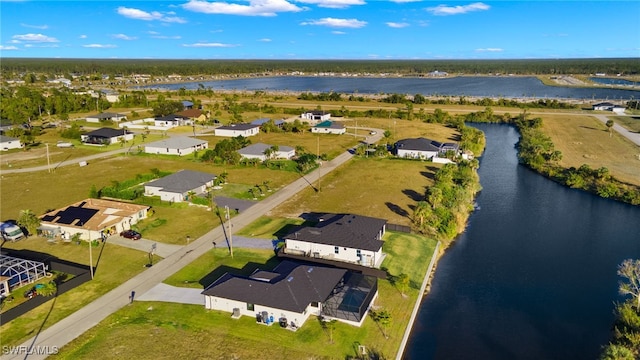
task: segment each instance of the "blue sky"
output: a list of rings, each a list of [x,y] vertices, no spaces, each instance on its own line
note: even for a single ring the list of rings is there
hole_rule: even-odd
[[[404,0],[249,0],[71,1],[17,1],[0,0],[0,57],[211,59],[499,59],[640,57],[640,1],[496,1],[468,2]]]

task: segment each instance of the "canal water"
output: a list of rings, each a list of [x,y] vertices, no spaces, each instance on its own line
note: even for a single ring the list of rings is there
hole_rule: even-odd
[[[640,258],[640,208],[615,202],[561,186],[519,165],[514,146],[518,139],[516,128],[507,125],[481,124],[475,126],[486,133],[487,149],[480,161],[479,173],[483,189],[476,199],[480,208],[471,216],[467,229],[444,254],[437,267],[430,292],[423,302],[405,353],[405,359],[595,359],[609,339],[615,301],[619,301],[617,267],[625,258]]]

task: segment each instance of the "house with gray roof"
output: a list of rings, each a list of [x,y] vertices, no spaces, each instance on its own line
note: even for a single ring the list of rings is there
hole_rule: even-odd
[[[330,120],[331,116],[331,114],[325,111],[321,110],[312,110],[301,114],[300,118],[303,119],[307,120],[313,123],[314,122],[320,122]]]
[[[191,191],[196,195],[206,193],[207,189],[213,186],[216,175],[197,171],[187,170],[183,170],[145,184],[145,196],[160,196],[161,200],[173,202],[181,202],[187,199]]]
[[[0,135],[0,150],[5,151],[12,149],[18,149],[22,147],[21,141],[17,138],[7,136],[3,135]]]
[[[258,159],[262,161],[267,159],[266,151],[273,148],[273,146],[268,144],[260,143],[255,143],[257,144],[252,144],[239,150],[238,151],[242,158],[251,159]],[[284,146],[277,146],[269,158],[274,159],[290,159],[294,157],[296,153],[294,147]]]
[[[214,131],[215,136],[230,137],[234,137],[241,136],[246,137],[253,136],[258,134],[260,130],[260,125],[252,124],[241,123],[239,124],[232,124],[218,127]]]
[[[153,154],[174,155],[182,156],[190,154],[196,151],[204,150],[208,148],[208,141],[184,136],[177,136],[146,144],[144,148],[145,153]]]
[[[123,139],[127,141],[133,140],[134,134],[131,132],[124,129],[102,128],[81,135],[81,140],[84,144],[93,145],[107,145],[116,143]]]
[[[119,122],[123,120],[126,120],[126,115],[117,113],[105,112],[94,115],[91,115],[86,117],[86,121],[88,122],[97,123],[108,121]]]
[[[274,125],[280,128],[282,127],[285,122],[285,121],[280,119],[276,120],[273,120],[269,118],[259,118],[261,119],[257,119],[251,122],[251,124],[255,125],[259,125],[261,126],[268,122],[273,121]]]
[[[322,122],[321,122],[311,128],[311,133],[323,133],[338,134],[342,134],[346,133],[346,129],[344,125],[340,123],[327,120]]]
[[[284,327],[297,329],[312,315],[333,319],[358,326],[362,324],[371,305],[377,296],[377,279],[343,269],[308,264],[285,260],[270,271],[257,269],[253,274],[247,277],[225,273],[203,291],[206,309],[231,313],[233,317],[248,316],[255,317],[257,323],[268,324],[277,323]]]
[[[357,264],[368,267],[379,268],[384,258],[382,251],[383,242],[381,239],[385,232],[387,220],[352,214],[325,214],[317,218],[318,222],[313,226],[305,226],[297,227],[283,237],[285,244],[283,252],[290,254]]]
[[[435,159],[449,151],[459,152],[459,146],[455,143],[443,143],[433,140],[421,137],[422,138],[411,138],[399,140],[395,145],[396,153],[398,157],[406,158],[425,159]]]

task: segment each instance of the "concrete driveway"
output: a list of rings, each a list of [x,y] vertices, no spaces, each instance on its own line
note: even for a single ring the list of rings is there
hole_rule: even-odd
[[[134,301],[156,301],[200,305],[204,306],[204,295],[201,294],[204,289],[192,288],[176,287],[163,283],[159,283],[143,294],[134,298]]]
[[[108,237],[107,242],[121,246],[149,253],[154,245],[156,246],[155,254],[163,258],[165,258],[177,251],[181,249],[184,245],[178,245],[166,244],[151,240],[142,238],[138,240],[134,240],[121,237],[117,235]]]

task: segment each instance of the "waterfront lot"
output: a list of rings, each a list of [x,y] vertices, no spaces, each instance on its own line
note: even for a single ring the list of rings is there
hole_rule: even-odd
[[[563,157],[560,163],[562,167],[578,167],[585,163],[594,169],[602,167],[608,168],[611,174],[620,180],[631,184],[640,185],[640,152],[637,146],[614,131],[611,137],[605,125],[592,116],[585,116],[544,115],[542,130],[551,137],[556,149],[562,151]]]
[[[296,332],[287,331],[276,326],[269,327],[256,324],[254,318],[244,317],[236,321],[227,313],[205,310],[203,306],[150,302],[135,302],[110,316],[95,327],[63,348],[60,355],[62,359],[90,358],[98,356],[105,359],[132,358],[199,358],[238,358],[242,359],[263,358],[343,358],[356,355],[357,345],[364,345],[390,358],[397,352],[414,303],[418,297],[418,289],[435,248],[435,241],[414,235],[390,232],[385,237],[384,251],[389,254],[383,265],[393,277],[403,272],[410,276],[411,283],[404,297],[389,280],[379,280],[379,297],[375,304],[391,312],[393,320],[386,331],[390,338],[385,338],[377,324],[368,317],[360,328],[337,322],[331,343],[328,332],[322,328],[316,318],[312,317]],[[210,251],[166,280],[167,284],[202,289],[224,271],[235,271],[239,274],[250,274],[255,268],[270,269],[277,263],[272,251],[235,249],[233,259],[228,254],[228,250],[219,248]]]

